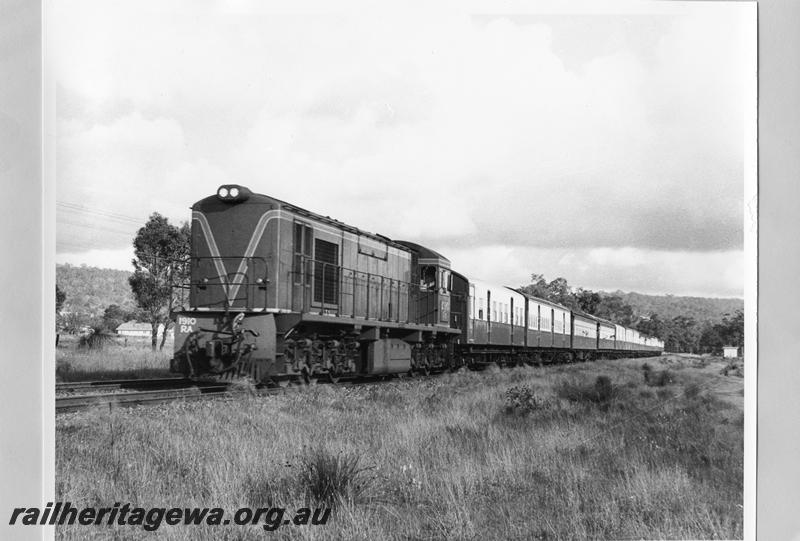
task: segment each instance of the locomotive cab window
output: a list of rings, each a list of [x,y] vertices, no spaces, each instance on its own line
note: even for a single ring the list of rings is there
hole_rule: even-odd
[[[440,275],[440,281],[441,293],[446,293],[452,290],[451,275],[450,271],[446,270],[447,269],[442,269]]]
[[[435,266],[423,266],[421,270],[420,276],[420,289],[423,291],[436,291],[436,284],[437,270]]]

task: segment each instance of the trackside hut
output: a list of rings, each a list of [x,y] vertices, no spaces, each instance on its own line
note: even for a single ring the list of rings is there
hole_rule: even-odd
[[[120,325],[116,328],[116,334],[120,336],[129,337],[133,337],[150,338],[152,334],[152,329],[151,324],[147,323],[133,322],[127,322]],[[163,333],[164,324],[159,324],[157,334],[160,337]]]
[[[723,349],[723,357],[726,358],[734,358],[738,357],[738,347],[734,346],[724,346]]]

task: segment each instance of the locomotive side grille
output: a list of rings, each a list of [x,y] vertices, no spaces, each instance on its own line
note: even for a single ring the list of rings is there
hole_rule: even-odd
[[[319,302],[334,305],[338,304],[339,268],[339,248],[336,244],[319,239],[315,239],[315,244],[314,285],[314,302]]]

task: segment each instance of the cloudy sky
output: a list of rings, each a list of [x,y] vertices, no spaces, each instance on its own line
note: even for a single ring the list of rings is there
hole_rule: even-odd
[[[133,234],[155,210],[177,223],[189,219],[189,206],[225,183],[236,183],[385,236],[422,243],[450,257],[457,271],[511,286],[526,284],[531,273],[565,277],[571,284],[596,289],[711,296],[743,296],[745,265],[743,245],[745,154],[756,142],[745,126],[755,112],[753,10],[741,3],[635,3],[606,12],[570,13],[474,9],[396,11],[279,9],[262,2],[79,2],[54,3],[50,71],[56,85],[57,262],[129,269]]]

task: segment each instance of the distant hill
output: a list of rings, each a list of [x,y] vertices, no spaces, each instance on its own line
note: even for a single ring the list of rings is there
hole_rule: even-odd
[[[719,322],[725,314],[732,314],[737,310],[744,310],[744,300],[735,298],[712,298],[690,297],[667,295],[662,296],[639,294],[641,293],[617,291],[609,294],[620,297],[634,309],[634,315],[648,317],[652,314],[657,314],[662,319],[671,319],[680,315],[694,318],[699,323],[709,321]]]
[[[117,304],[127,311],[135,310],[135,303],[128,282],[131,272],[112,269],[104,269],[82,265],[76,266],[66,264],[56,266],[56,278],[58,286],[68,295],[61,310],[81,314],[101,316],[106,307],[112,304]],[[612,293],[598,292],[602,294],[619,296],[632,307],[636,316],[647,317],[654,313],[662,319],[670,319],[679,315],[692,317],[700,323],[708,321],[719,322],[725,314],[731,314],[737,310],[743,310],[744,300],[733,298],[713,298],[687,297],[667,295],[663,296],[648,295],[632,292],[617,291]]]
[[[131,311],[136,307],[128,282],[128,277],[133,273],[114,269],[104,269],[83,265],[79,266],[66,265],[56,265],[56,282],[60,289],[66,293],[66,299],[62,307],[62,311],[101,317],[105,308],[115,303],[127,311]]]

